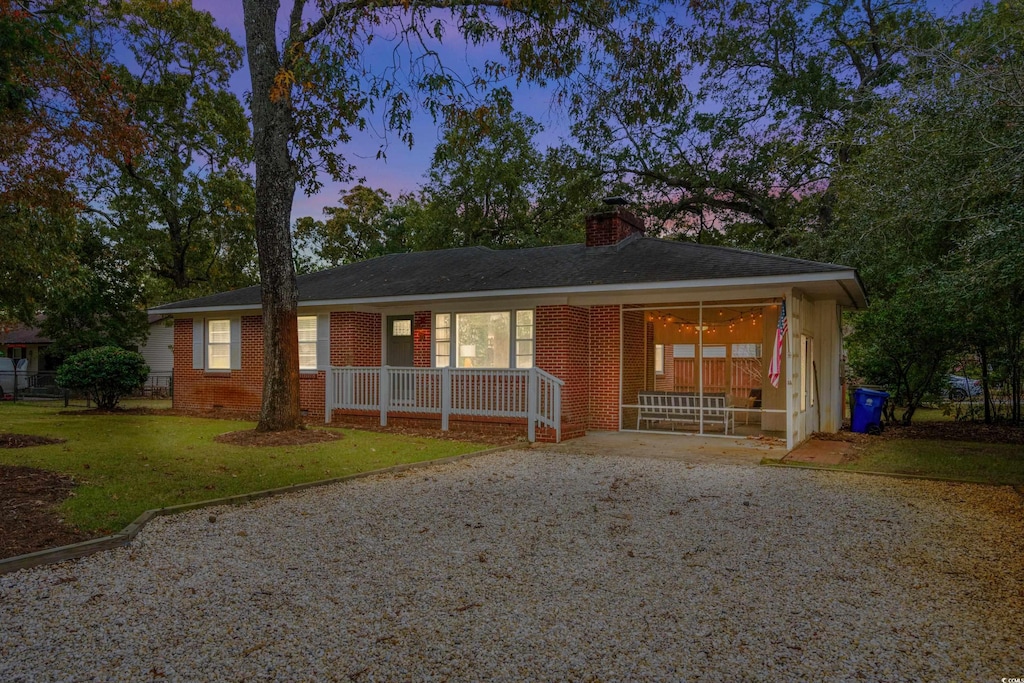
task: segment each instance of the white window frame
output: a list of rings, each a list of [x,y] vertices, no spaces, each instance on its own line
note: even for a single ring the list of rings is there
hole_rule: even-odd
[[[228,373],[241,369],[241,317],[223,316],[208,318],[193,318],[192,323],[192,369],[212,373]],[[212,324],[228,322],[228,342],[218,341],[211,344],[228,345],[228,366],[211,367],[210,358],[211,335],[210,330]]]
[[[665,344],[654,344],[654,371],[657,376],[664,376],[665,372]]]
[[[314,315],[297,316],[299,361],[300,372],[314,372],[319,368],[318,339],[318,316]],[[302,339],[302,324],[303,320],[307,323],[312,320],[312,338]],[[311,346],[313,361],[312,365],[308,364],[303,364],[303,351],[305,350],[308,357]]]
[[[232,341],[232,327],[230,318],[219,318],[206,320],[206,337],[205,341],[206,355],[206,370],[218,372],[228,372],[232,369],[231,365]],[[227,341],[213,341],[214,335],[213,325],[225,328],[217,332],[227,332]],[[215,365],[213,360],[215,347],[217,351],[224,352],[225,361],[223,365]]]
[[[533,353],[529,354],[530,364],[522,367],[533,367],[536,362],[536,312],[534,308],[458,311],[438,311],[433,314],[432,367],[457,367],[458,320],[460,315],[485,314],[507,314],[509,318],[509,369],[520,368],[520,358],[526,358],[527,354],[518,354],[518,342],[529,342]],[[518,325],[518,316],[519,312],[531,312],[531,325]],[[439,344],[448,344],[447,365],[444,364],[444,354],[438,354]],[[531,327],[531,337],[520,337],[518,331],[520,327]],[[447,339],[439,339],[438,329],[448,329]],[[444,326],[439,324],[445,316],[448,324]]]
[[[536,361],[536,315],[534,309],[517,309],[510,312],[510,331],[512,342],[510,349],[510,366],[517,368],[533,368]],[[518,322],[521,313],[530,313],[530,321],[528,325],[522,325]],[[529,345],[530,354],[520,353],[520,343]],[[519,329],[529,327],[529,336],[520,336]],[[529,365],[522,362],[527,356],[529,360]]]
[[[433,367],[440,368],[452,366],[452,327],[453,313],[435,313],[433,319],[433,329],[432,348]],[[442,344],[447,344],[447,353],[441,353],[439,350]],[[444,329],[444,334],[439,333]]]
[[[673,359],[696,359],[698,344],[690,343],[678,343],[673,345]]]

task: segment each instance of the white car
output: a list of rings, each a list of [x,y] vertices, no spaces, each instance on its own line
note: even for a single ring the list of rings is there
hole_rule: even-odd
[[[17,387],[19,390],[27,388],[29,380],[27,370],[29,362],[25,359],[20,359],[16,361],[12,359],[4,357],[0,357],[0,398],[7,394],[12,393],[15,385],[15,376],[17,379]],[[17,374],[14,373],[17,368]]]
[[[973,397],[980,396],[983,392],[981,384],[979,380],[969,378],[965,376],[955,375],[947,375],[948,391],[948,396],[951,401],[958,402],[965,400],[969,397]]]

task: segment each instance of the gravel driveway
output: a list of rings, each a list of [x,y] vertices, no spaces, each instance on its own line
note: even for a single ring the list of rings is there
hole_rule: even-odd
[[[936,680],[991,681],[1024,675],[1024,503],[1011,489],[768,468],[687,464],[663,460],[567,455],[534,451],[505,453],[298,493],[241,507],[197,511],[151,522],[131,546],[70,563],[0,576],[0,681],[90,680],[595,681],[652,680]]]

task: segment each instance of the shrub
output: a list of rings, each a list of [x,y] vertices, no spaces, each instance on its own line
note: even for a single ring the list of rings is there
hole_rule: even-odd
[[[111,346],[105,346],[87,350],[71,356],[62,364],[57,373],[57,383],[62,387],[83,391],[102,409],[111,410],[115,408],[122,397],[129,394],[143,385],[148,377],[149,368],[141,354]]]

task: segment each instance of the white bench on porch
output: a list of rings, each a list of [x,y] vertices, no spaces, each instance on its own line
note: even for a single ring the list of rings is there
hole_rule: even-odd
[[[735,422],[733,413],[730,409],[727,395],[719,393],[712,393],[700,395],[696,393],[640,392],[638,396],[638,406],[637,429],[639,430],[643,421],[648,423],[665,421],[699,426],[703,417],[703,424],[721,424],[725,434],[729,434],[731,427],[735,432]]]

